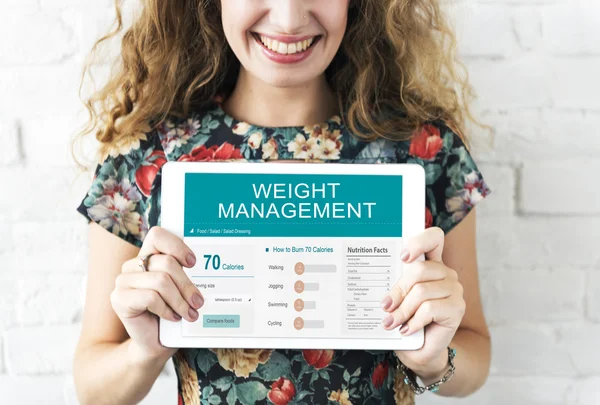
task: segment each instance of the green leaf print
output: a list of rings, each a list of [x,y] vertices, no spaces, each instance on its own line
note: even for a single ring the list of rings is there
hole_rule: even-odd
[[[294,399],[295,401],[299,401],[301,400],[308,395],[311,395],[312,393],[312,392],[305,390],[301,390],[303,391],[298,392],[295,397]]]
[[[236,394],[239,400],[243,405],[251,405],[266,398],[268,390],[264,385],[259,382],[255,381],[251,381],[235,385]]]
[[[346,370],[344,370],[343,375],[343,380],[347,383],[348,383],[350,379],[350,375],[348,371]]]
[[[436,164],[429,164],[424,167],[426,176],[426,185],[431,185],[436,182],[439,177],[441,174],[442,170],[440,165]]]
[[[212,395],[213,391],[214,391],[211,385],[204,387],[202,391],[202,398],[206,398]]]
[[[115,173],[114,163],[114,159],[112,157],[108,157],[105,161],[101,166],[97,177],[103,180],[112,175]]]
[[[212,405],[216,405],[221,403],[221,401],[220,396],[212,394],[208,399],[208,403]]]
[[[451,132],[447,132],[444,134],[443,141],[443,149],[448,152],[449,151],[452,149],[454,141],[454,134]]]
[[[328,370],[322,369],[320,371],[319,369],[319,374],[321,377],[322,378],[329,382],[330,380],[329,375],[327,371]]]
[[[211,384],[216,388],[222,391],[225,391],[229,389],[233,381],[233,377],[223,377],[215,381],[212,381]]]
[[[433,217],[437,216],[436,200],[435,196],[431,188],[430,187],[426,187],[426,193],[429,199],[430,210]]]
[[[210,369],[218,360],[215,354],[209,350],[200,350],[196,357],[196,364],[199,369],[206,375]]]
[[[290,360],[282,354],[278,352],[274,351],[268,361],[264,364],[259,364],[259,365],[254,373],[256,375],[263,380],[272,381],[276,380],[283,376],[288,376],[291,371],[291,367]]]
[[[457,162],[449,167],[447,170],[447,176],[450,180],[450,182],[454,188],[462,188],[464,184],[463,175],[462,177],[461,170],[461,166],[459,162]]]
[[[118,173],[117,172],[118,179],[125,179],[125,178],[129,179],[129,174],[127,165],[123,164],[119,166]]]
[[[227,402],[228,405],[235,405],[237,401],[237,397],[235,389],[231,388],[229,391],[226,398]]]

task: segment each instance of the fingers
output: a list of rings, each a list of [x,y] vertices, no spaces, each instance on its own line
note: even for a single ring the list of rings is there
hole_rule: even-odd
[[[459,324],[465,312],[466,305],[462,296],[453,296],[443,299],[425,301],[418,309],[412,318],[399,330],[403,335],[407,336],[423,328],[433,322],[443,326],[455,328],[459,326],[454,324],[456,319]]]
[[[388,312],[394,311],[410,293],[411,289],[416,285],[424,282],[442,280],[449,275],[448,268],[441,263],[433,262],[418,261],[405,265],[402,276],[398,279],[386,296],[382,300],[381,305],[384,310]]]
[[[173,256],[182,266],[188,267],[192,267],[196,264],[196,259],[193,252],[183,241],[183,240],[174,234],[159,226],[153,226],[148,232],[139,253],[139,256],[143,256],[151,253],[156,254],[160,253]]]
[[[413,237],[409,238],[400,259],[407,263],[411,262],[423,254],[427,260],[442,262],[442,257],[445,235],[443,230],[438,227],[432,227],[427,229],[423,232]]]
[[[399,307],[390,313],[383,321],[383,325],[385,329],[393,329],[406,322],[417,313],[421,306],[433,301],[449,297],[453,294],[457,284],[452,281],[444,278],[443,280],[419,283],[414,286],[410,291]]]
[[[120,318],[133,318],[147,311],[151,312],[162,318],[177,321],[181,319],[165,302],[156,290],[151,290],[124,288],[114,289],[110,297],[113,308]]]
[[[159,311],[166,311],[163,306],[168,306],[170,311],[173,311],[190,322],[196,321],[199,315],[197,311],[191,307],[185,299],[168,272],[158,271],[150,271],[146,272],[128,272],[120,274],[116,280],[116,290],[139,290],[144,294],[143,297],[147,299],[152,298],[151,305]],[[149,297],[147,291],[157,292],[156,296]],[[163,302],[159,304],[154,302],[154,298],[158,298]],[[160,316],[160,314],[149,308],[150,311],[155,313]]]
[[[147,262],[147,266],[148,272],[164,272],[168,273],[177,288],[190,307],[198,309],[204,304],[204,300],[203,296],[184,271],[179,263],[174,257],[164,254],[151,255]],[[136,258],[128,262],[123,267],[123,272],[132,272],[135,274],[141,273],[138,264],[138,259]]]

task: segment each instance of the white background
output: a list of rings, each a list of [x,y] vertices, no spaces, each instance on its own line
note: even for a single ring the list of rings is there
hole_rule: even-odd
[[[449,400],[429,395],[418,398],[418,404],[600,404],[600,191],[596,174],[600,171],[600,0],[471,0],[458,2],[455,11],[460,34],[460,49],[480,97],[477,116],[498,129],[493,144],[478,127],[472,134],[477,162],[494,193],[480,205],[478,221],[479,262],[485,311],[493,334],[492,374],[483,390],[465,400]],[[76,177],[66,144],[84,118],[76,93],[83,56],[98,33],[103,33],[112,19],[111,0],[0,0],[3,16],[0,26],[0,348],[0,402],[8,404],[76,404],[70,378],[73,350],[79,331],[83,285],[87,262],[87,222],[75,211],[92,177]],[[162,374],[145,404],[168,404],[175,395],[174,373]]]

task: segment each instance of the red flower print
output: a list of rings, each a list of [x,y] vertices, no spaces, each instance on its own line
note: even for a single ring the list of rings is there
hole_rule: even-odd
[[[317,369],[323,368],[327,366],[331,361],[334,354],[334,350],[324,350],[318,349],[314,350],[310,349],[305,349],[307,350],[303,350],[303,356],[307,363]]]
[[[142,194],[148,197],[150,194],[153,183],[159,170],[167,161],[164,152],[155,150],[147,157],[142,166],[137,169],[135,177],[137,185]]]
[[[225,142],[216,150],[214,157],[215,160],[238,159],[242,158],[241,152],[240,154],[240,149],[236,149],[232,144]]]
[[[381,363],[377,366],[373,372],[372,377],[372,382],[375,388],[378,389],[382,386],[386,378],[387,378],[389,366],[387,362],[388,361]]]
[[[296,394],[296,390],[293,384],[289,379],[285,379],[283,376],[278,379],[271,385],[271,389],[267,395],[268,399],[275,405],[286,405],[293,399]]]
[[[237,149],[231,144],[226,142],[221,145],[213,145],[208,148],[204,145],[195,147],[189,154],[185,154],[176,159],[179,161],[190,161],[197,162],[217,160],[238,159],[243,159],[239,149]]]
[[[433,222],[433,217],[431,212],[429,208],[427,207],[426,206],[425,219],[425,228],[428,228],[432,226]]]
[[[425,124],[419,133],[413,136],[409,150],[409,154],[425,160],[430,160],[435,157],[442,147],[443,143],[439,129],[434,126],[429,124]]]

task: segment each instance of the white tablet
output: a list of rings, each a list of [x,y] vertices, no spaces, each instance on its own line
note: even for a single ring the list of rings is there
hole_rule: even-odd
[[[161,343],[168,347],[309,349],[412,350],[422,347],[424,340],[423,330],[404,338],[397,329],[388,332],[380,325],[385,313],[380,306],[381,300],[402,273],[402,263],[399,258],[406,238],[423,231],[425,220],[425,175],[422,166],[412,164],[253,163],[247,162],[167,162],[162,169],[161,226],[180,237],[195,253],[198,262],[192,269],[183,268],[206,300],[196,322],[160,320],[159,330]]]

